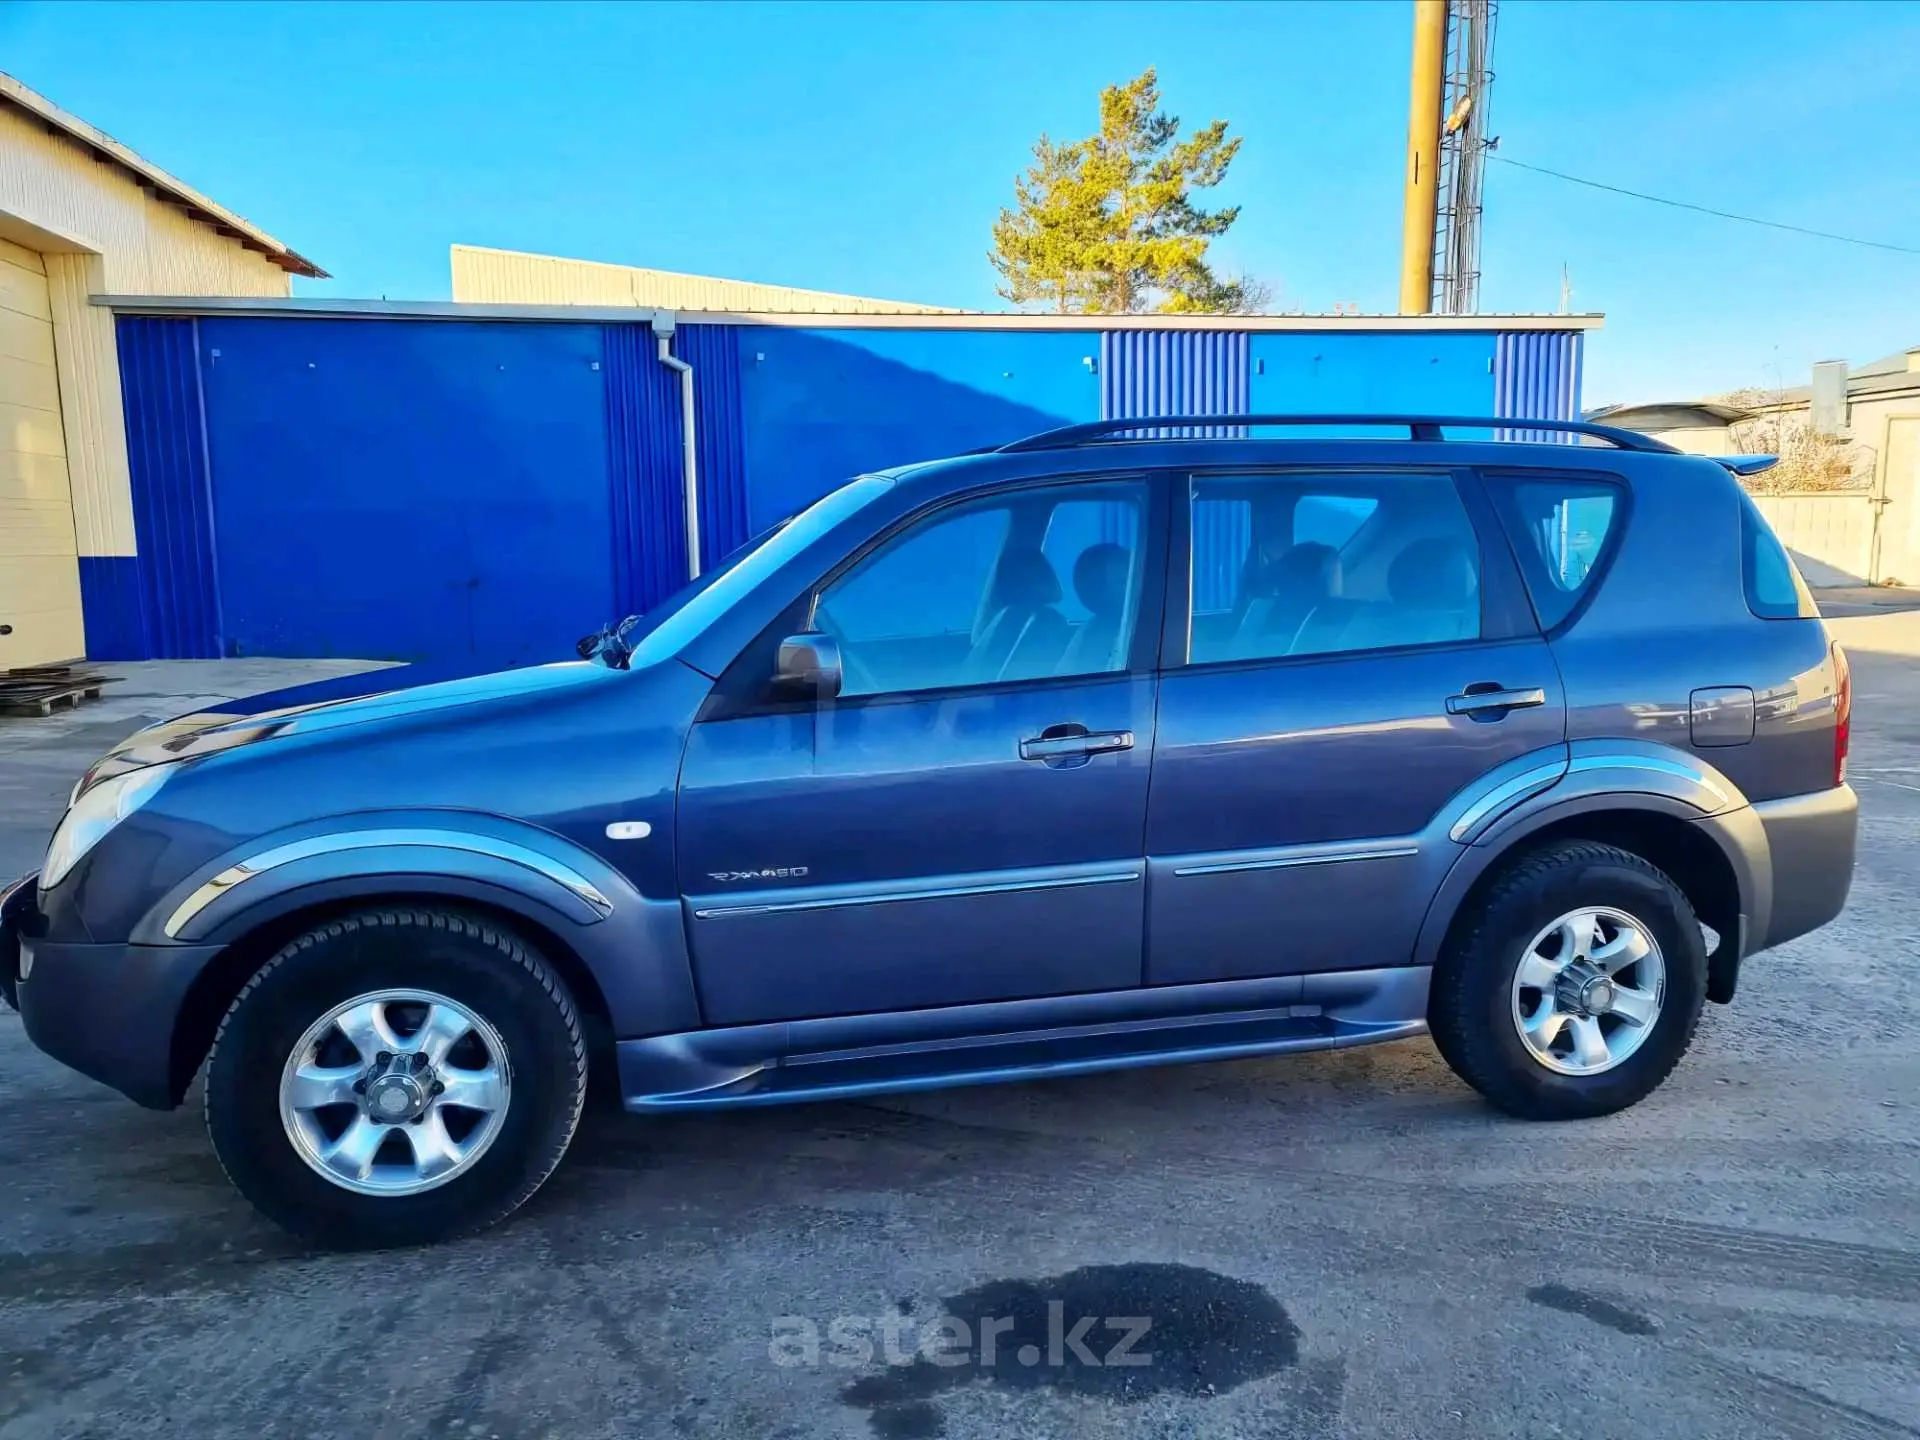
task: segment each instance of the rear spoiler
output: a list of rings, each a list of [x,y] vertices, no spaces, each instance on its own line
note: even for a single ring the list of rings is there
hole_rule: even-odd
[[[1781,458],[1775,455],[1736,455],[1710,457],[1738,477],[1748,477],[1759,474],[1776,466]]]

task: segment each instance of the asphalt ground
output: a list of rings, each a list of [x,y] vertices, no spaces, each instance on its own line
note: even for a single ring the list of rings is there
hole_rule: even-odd
[[[1449,1073],[1425,1040],[1367,1049],[781,1110],[654,1120],[593,1115],[548,1187],[510,1223],[473,1241],[411,1253],[306,1254],[260,1220],[228,1187],[204,1137],[196,1093],[178,1113],[146,1113],[31,1050],[11,1015],[0,1029],[0,1440],[22,1437],[725,1437],[980,1437],[1483,1436],[1884,1437],[1920,1435],[1920,616],[1872,609],[1836,624],[1854,654],[1863,842],[1851,906],[1833,926],[1750,962],[1732,1007],[1709,1007],[1691,1054],[1663,1089],[1629,1113],[1583,1124],[1531,1126],[1495,1115]],[[0,869],[31,868],[80,768],[140,720],[289,679],[256,661],[194,667],[132,666],[103,703],[51,721],[0,722]]]

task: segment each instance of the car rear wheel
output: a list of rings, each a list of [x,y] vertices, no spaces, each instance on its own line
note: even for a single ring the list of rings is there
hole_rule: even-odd
[[[1436,1044],[1457,1074],[1501,1110],[1529,1119],[1571,1119],[1609,1114],[1638,1102],[1662,1083],[1689,1046],[1704,1001],[1707,961],[1700,927],[1685,894],[1659,869],[1633,853],[1595,842],[1571,841],[1543,847],[1506,870],[1464,917],[1436,968],[1428,1018]]]
[[[541,957],[517,937],[477,917],[438,909],[382,908],[331,919],[299,937],[272,958],[233,1002],[215,1040],[205,1087],[206,1120],[216,1153],[235,1186],[266,1216],[307,1241],[343,1249],[413,1245],[478,1231],[510,1214],[539,1188],[563,1156],[582,1112],[588,1068],[580,1021],[566,986]]]

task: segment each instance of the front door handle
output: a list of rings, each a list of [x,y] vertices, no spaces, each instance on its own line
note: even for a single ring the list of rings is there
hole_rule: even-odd
[[[1077,733],[1045,735],[1020,741],[1019,749],[1022,760],[1050,760],[1091,756],[1095,754],[1128,750],[1134,747],[1135,739],[1132,731],[1098,732],[1077,731]]]
[[[1468,686],[1463,693],[1449,696],[1446,701],[1447,713],[1455,715],[1480,715],[1495,712],[1502,714],[1515,709],[1541,707],[1547,702],[1543,688],[1505,689],[1490,681]]]

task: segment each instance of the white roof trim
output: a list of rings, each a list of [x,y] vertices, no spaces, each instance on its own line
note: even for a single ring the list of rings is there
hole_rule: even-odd
[[[149,162],[128,147],[63,109],[10,75],[0,72],[0,102],[9,103],[39,120],[48,129],[64,135],[94,152],[96,157],[120,166],[138,183],[145,184],[188,211],[189,215],[250,249],[256,250],[291,274],[327,279],[326,272],[264,231]]]
[[[649,324],[656,314],[687,323],[723,323],[819,329],[890,329],[988,331],[1062,331],[1094,334],[1108,330],[1295,332],[1395,331],[1406,332],[1592,331],[1605,324],[1601,314],[1519,315],[1064,315],[1047,313],[915,312],[892,314],[705,311],[595,306],[511,304],[434,301],[349,300],[305,297],[275,298],[101,295],[92,302],[124,313],[296,315]]]

